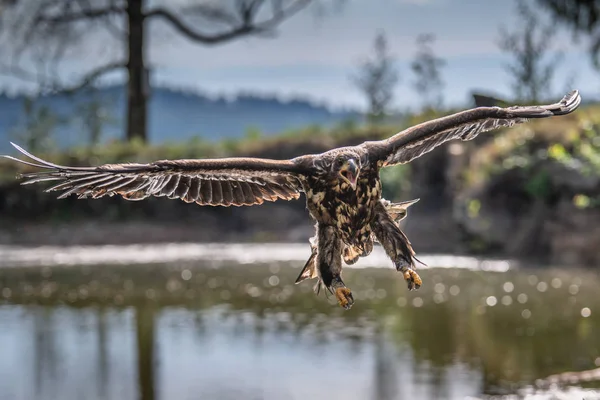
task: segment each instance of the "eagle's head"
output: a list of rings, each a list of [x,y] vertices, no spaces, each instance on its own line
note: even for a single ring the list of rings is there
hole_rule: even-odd
[[[329,153],[325,153],[327,157],[324,157],[324,165],[322,165],[322,169],[331,180],[339,180],[343,182],[347,182],[354,191],[356,188],[357,182],[363,163],[362,157],[358,152],[348,149],[335,149],[339,151],[333,151]]]

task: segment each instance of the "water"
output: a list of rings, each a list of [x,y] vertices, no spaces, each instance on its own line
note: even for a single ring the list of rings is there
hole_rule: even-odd
[[[480,398],[511,393],[540,384],[539,380],[555,373],[593,369],[600,365],[600,280],[594,271],[556,268],[505,270],[506,262],[475,264],[467,258],[422,258],[467,268],[427,268],[420,273],[426,284],[417,292],[408,292],[400,276],[380,260],[385,268],[356,268],[346,270],[344,276],[357,301],[351,311],[344,311],[324,295],[314,296],[311,283],[292,285],[309,250],[279,248],[271,252],[260,246],[221,248],[203,256],[159,259],[162,263],[140,264],[131,259],[131,248],[111,248],[133,264],[119,263],[116,256],[111,264],[97,265],[92,253],[75,258],[64,254],[48,262],[43,252],[3,248],[0,277],[0,398],[5,399],[295,399],[449,399]],[[581,389],[564,389],[579,399],[587,388],[600,387],[600,382],[589,382]],[[585,399],[598,398],[588,390]]]

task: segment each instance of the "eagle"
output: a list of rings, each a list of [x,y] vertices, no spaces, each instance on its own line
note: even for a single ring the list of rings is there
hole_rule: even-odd
[[[20,175],[24,184],[54,181],[54,185],[45,191],[62,191],[58,198],[74,195],[81,199],[118,195],[127,200],[140,200],[153,196],[180,199],[188,203],[213,206],[250,206],[278,200],[293,200],[305,195],[308,212],[315,222],[316,233],[313,239],[311,257],[298,279],[315,278],[330,292],[334,293],[340,305],[348,310],[354,302],[352,293],[342,280],[342,264],[353,264],[359,258],[370,254],[376,241],[380,243],[387,255],[406,281],[409,290],[418,289],[423,283],[416,270],[417,259],[408,239],[398,226],[398,209],[382,198],[382,186],[379,174],[382,168],[408,163],[446,142],[455,139],[466,141],[474,139],[479,133],[512,126],[533,119],[564,115],[572,112],[582,103],[578,90],[572,90],[556,104],[502,107],[477,107],[416,125],[402,131],[384,140],[364,142],[360,145],[336,148],[320,154],[309,154],[286,160],[237,157],[233,158],[164,160],[145,164],[139,163],[108,164],[91,167],[74,167],[58,165],[39,158],[15,144],[10,143],[30,161],[8,156],[4,157],[42,170]]]

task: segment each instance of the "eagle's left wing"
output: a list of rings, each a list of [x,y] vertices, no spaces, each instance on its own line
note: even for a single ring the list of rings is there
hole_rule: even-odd
[[[423,123],[407,129],[386,140],[365,142],[363,146],[369,151],[369,160],[382,162],[381,166],[388,166],[410,162],[451,139],[472,140],[480,133],[525,122],[529,119],[542,118],[572,113],[579,105],[581,100],[578,90],[574,90],[566,95],[560,102],[551,105],[533,106],[515,106],[506,108],[494,107],[479,107]]]
[[[61,191],[59,198],[75,195],[81,198],[97,198],[105,196],[119,195],[128,200],[141,200],[151,196],[177,198],[189,203],[217,206],[237,206],[261,204],[265,201],[286,200],[298,199],[302,190],[299,179],[302,173],[302,168],[290,160],[275,160],[252,158],[195,159],[185,160],[166,160],[143,164],[107,164],[95,167],[71,167],[54,164],[36,157],[13,143],[15,148],[33,161],[27,161],[9,156],[5,157],[43,170],[20,175],[27,180],[22,184],[29,184],[50,181],[56,184],[45,191]]]

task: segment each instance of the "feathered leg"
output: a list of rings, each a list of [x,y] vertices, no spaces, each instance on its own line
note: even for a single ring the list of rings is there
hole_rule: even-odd
[[[318,235],[317,231],[315,234],[309,241],[311,248],[311,254],[296,280],[295,283],[299,283],[307,279],[312,279],[318,277],[317,273]],[[371,235],[361,248],[346,245],[342,242],[343,250],[342,254],[344,262],[348,265],[352,265],[356,263],[359,257],[367,257],[372,251],[374,244],[375,237]],[[318,224],[314,226],[318,230]]]
[[[383,247],[387,255],[391,258],[395,265],[397,270],[403,273],[403,277],[407,281],[409,290],[418,289],[422,284],[422,280],[414,269],[416,258],[410,242],[404,233],[403,233],[387,211],[385,206],[380,201],[375,207],[375,217],[371,224],[371,228],[378,241]]]
[[[354,300],[350,289],[346,287],[341,278],[342,266],[342,242],[336,229],[332,226],[317,224],[317,235],[311,239],[311,245],[312,253],[297,279],[296,283],[312,278],[318,278],[317,285],[323,284],[327,289],[335,295],[339,303],[343,308],[348,309],[353,305]]]
[[[320,278],[326,288],[330,291],[334,293],[339,303],[343,308],[348,309],[353,305],[354,300],[350,289],[346,287],[341,278],[342,266],[342,242],[335,227],[327,225],[323,225],[319,224],[317,231],[318,232],[317,255],[317,270]]]

